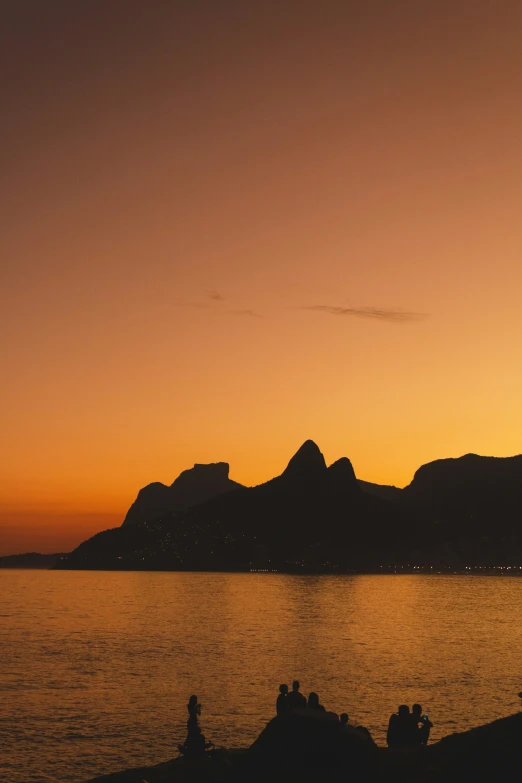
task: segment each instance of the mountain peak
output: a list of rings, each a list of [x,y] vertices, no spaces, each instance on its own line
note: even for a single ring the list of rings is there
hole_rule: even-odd
[[[188,508],[242,486],[229,478],[229,464],[224,462],[206,464],[196,463],[193,468],[183,471],[169,487],[157,482],[149,485],[140,490],[136,499],[127,513],[123,525],[128,526],[152,519],[166,513],[173,512]]]
[[[305,477],[319,474],[326,470],[326,463],[324,457],[319,448],[312,440],[306,440],[289,462],[287,467],[282,475],[289,478],[300,477]]]
[[[356,482],[356,479],[353,467],[351,461],[346,457],[342,457],[330,465],[328,469],[330,474],[335,475],[343,476],[348,480]]]
[[[229,464],[225,462],[219,462],[217,463],[195,463],[192,469],[187,469],[180,474],[171,486],[203,481],[221,481],[229,479]]]
[[[335,488],[345,493],[348,491],[354,495],[360,494],[360,489],[350,460],[346,457],[342,457],[328,467],[328,474],[331,490]]]

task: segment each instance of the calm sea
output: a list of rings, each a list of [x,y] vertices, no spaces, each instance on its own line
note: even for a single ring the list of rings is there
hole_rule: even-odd
[[[326,577],[249,574],[65,572],[0,570],[0,778],[3,783],[29,783],[33,781],[83,781],[95,775],[172,758],[176,744],[185,738],[186,702],[191,693],[197,694],[203,706],[201,721],[204,733],[218,745],[248,746],[273,714],[279,684],[299,677],[305,694],[314,689],[328,709],[348,712],[352,721],[366,725],[382,745],[388,719],[399,703],[420,702],[434,723],[433,739],[518,711],[522,679],[522,579],[497,577],[391,576]]]

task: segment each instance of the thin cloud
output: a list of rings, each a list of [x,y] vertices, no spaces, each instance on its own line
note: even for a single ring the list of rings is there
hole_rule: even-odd
[[[335,316],[349,316],[384,321],[397,324],[420,321],[426,318],[428,314],[402,310],[397,308],[357,307],[345,307],[325,305],[313,305],[311,306],[304,306],[299,309],[317,312],[323,312]]]
[[[215,289],[207,289],[207,294],[210,299],[214,301],[224,301],[225,299],[226,298]]]
[[[230,314],[255,318],[262,318],[263,316],[255,311],[251,309],[240,309],[238,310],[230,310],[228,311]]]

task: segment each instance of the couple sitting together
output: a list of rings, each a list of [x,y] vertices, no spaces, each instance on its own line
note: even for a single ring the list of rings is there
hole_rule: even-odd
[[[422,715],[422,708],[420,704],[414,704],[411,713],[408,705],[400,705],[397,712],[390,717],[387,735],[387,742],[388,746],[393,748],[404,747],[412,747],[427,744],[432,724],[427,715]]]

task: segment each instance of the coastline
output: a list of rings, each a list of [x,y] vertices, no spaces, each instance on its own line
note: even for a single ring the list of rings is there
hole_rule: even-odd
[[[379,747],[375,749],[374,761],[365,774],[351,778],[369,783],[408,780],[414,783],[441,783],[445,781],[465,781],[498,780],[508,776],[519,775],[522,768],[522,713],[517,713],[460,733],[453,733],[426,747],[408,751]],[[328,763],[295,769],[279,764],[275,765],[259,764],[257,759],[253,759],[251,749],[222,749],[215,756],[193,761],[177,758],[152,766],[130,769],[89,779],[83,783],[220,783],[244,780],[265,781],[272,783],[292,783],[299,781],[336,781],[350,778],[350,765],[332,768]]]
[[[439,576],[448,577],[452,576],[467,577],[484,577],[517,579],[522,578],[522,570],[518,571],[518,566],[516,571],[496,570],[492,569],[462,570],[455,569],[426,571],[420,570],[390,570],[326,571],[304,570],[300,571],[278,570],[263,575],[267,576],[322,577],[401,576]],[[175,569],[145,568],[141,569],[129,568],[120,568],[116,569],[108,568],[54,568],[37,569],[39,570],[72,572],[121,573],[149,573],[218,574],[252,575],[260,573],[248,570],[221,569],[217,570],[208,569]],[[32,569],[18,568],[8,570],[38,570]]]

